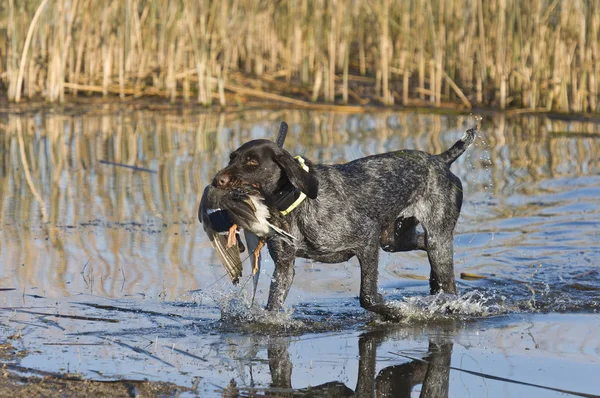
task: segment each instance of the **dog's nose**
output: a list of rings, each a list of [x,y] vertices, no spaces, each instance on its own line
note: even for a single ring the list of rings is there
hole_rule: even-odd
[[[222,188],[226,186],[230,181],[230,176],[224,173],[221,173],[215,177],[215,182],[214,180],[213,185],[215,185],[220,188]]]

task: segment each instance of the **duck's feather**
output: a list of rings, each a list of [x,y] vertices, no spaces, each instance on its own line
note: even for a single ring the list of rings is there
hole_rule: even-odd
[[[212,246],[216,251],[220,259],[223,266],[227,272],[233,284],[237,284],[242,274],[242,264],[240,256],[240,250],[237,244],[227,247],[227,236],[222,234],[212,234],[207,231]]]
[[[210,185],[205,188],[199,207],[198,214],[199,221],[203,224],[204,230],[209,238],[211,245],[216,251],[221,262],[233,283],[237,284],[242,274],[242,264],[240,256],[240,247],[236,238],[235,244],[228,247],[228,241],[227,236],[220,231],[228,226],[216,228],[213,224],[210,215],[220,210],[220,202],[224,192],[220,192]]]
[[[268,223],[271,228],[276,232],[289,244],[293,244],[293,242],[296,238],[292,235],[280,228],[276,226],[271,223]]]
[[[248,253],[252,254],[258,243],[253,243],[259,238],[265,238],[274,234],[281,236],[287,243],[292,244],[295,238],[287,232],[270,222],[271,216],[270,210],[259,193],[251,190],[227,190],[208,185],[205,189],[199,206],[198,217],[204,228],[223,265],[234,284],[238,282],[242,272],[240,253],[242,251],[239,239],[229,239],[230,243],[235,240],[235,244],[228,246],[227,233],[234,224],[245,231],[247,244],[249,248]]]

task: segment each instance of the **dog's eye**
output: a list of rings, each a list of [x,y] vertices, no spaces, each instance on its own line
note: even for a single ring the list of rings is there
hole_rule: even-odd
[[[249,166],[258,166],[259,164],[259,163],[256,159],[248,158],[245,163]]]

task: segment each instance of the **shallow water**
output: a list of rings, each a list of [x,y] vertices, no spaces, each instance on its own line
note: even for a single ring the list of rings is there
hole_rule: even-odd
[[[227,114],[201,114],[190,112],[110,111],[98,106],[75,116],[50,112],[0,117],[0,290],[0,312],[0,339],[17,336],[15,343],[31,352],[20,361],[22,366],[46,371],[77,372],[89,378],[146,378],[196,386],[202,395],[221,395],[232,379],[242,391],[290,393],[325,394],[323,390],[297,391],[325,383],[339,395],[352,389],[362,396],[375,387],[394,396],[445,393],[454,396],[551,396],[566,393],[546,388],[600,395],[599,367],[600,248],[600,125],[588,122],[551,120],[547,118],[487,116],[476,144],[451,169],[462,179],[466,197],[455,237],[455,263],[461,298],[428,297],[428,262],[424,253],[381,254],[379,287],[406,317],[399,325],[384,324],[361,309],[358,303],[359,271],[356,260],[334,266],[298,259],[287,311],[274,318],[257,307],[247,308],[247,289],[231,286],[195,217],[202,189],[226,162],[230,151],[251,138],[273,138],[280,120],[291,124],[285,148],[315,161],[338,162],[405,147],[439,153],[456,141],[471,122],[469,117],[408,112],[353,115],[287,110],[258,110]],[[264,263],[256,302],[265,304],[273,264],[268,258]],[[144,169],[113,166],[107,161]],[[56,315],[100,318],[84,320]]]

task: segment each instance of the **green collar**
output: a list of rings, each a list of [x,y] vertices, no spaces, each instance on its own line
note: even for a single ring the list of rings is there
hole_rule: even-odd
[[[284,210],[280,211],[283,216],[284,214],[284,216],[288,214],[301,204],[306,198],[306,194],[303,192],[299,191],[300,193],[297,199],[288,207]],[[295,156],[294,159],[296,159],[304,171],[309,172],[309,168],[306,164],[304,159],[300,156]]]

